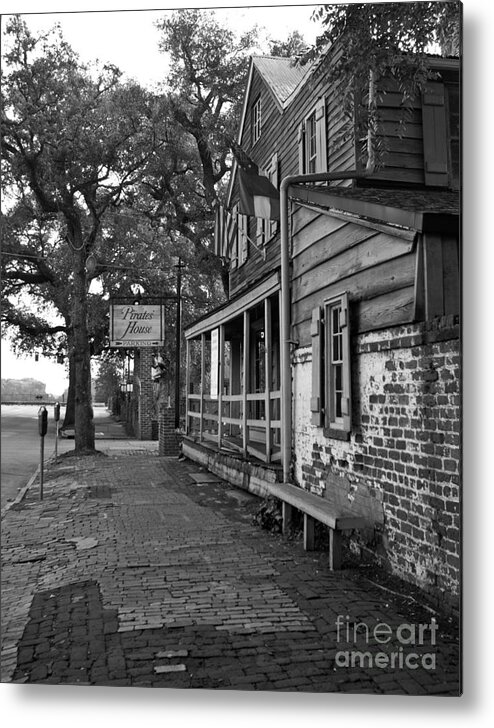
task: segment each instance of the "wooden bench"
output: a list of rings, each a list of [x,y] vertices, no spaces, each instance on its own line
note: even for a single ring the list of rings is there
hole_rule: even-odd
[[[292,519],[292,511],[294,507],[304,513],[304,550],[314,550],[314,530],[315,520],[325,524],[329,529],[329,568],[333,570],[341,568],[341,531],[370,527],[371,525],[368,518],[351,514],[340,506],[328,500],[288,483],[268,483],[267,487],[270,495],[282,500],[283,534],[287,535]]]

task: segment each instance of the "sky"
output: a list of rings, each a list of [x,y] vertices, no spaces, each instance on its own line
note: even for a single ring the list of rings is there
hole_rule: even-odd
[[[100,0],[96,3],[86,2],[80,12],[81,3],[70,3],[68,11],[66,2],[29,2],[4,0],[2,4],[2,29],[10,13],[21,13],[29,28],[34,32],[48,30],[56,23],[60,23],[65,38],[85,62],[97,60],[114,63],[126,75],[151,88],[163,80],[167,71],[167,59],[158,49],[159,32],[153,24],[171,11],[173,7],[193,7],[194,3],[160,3],[158,10],[135,9],[137,3]],[[235,30],[241,32],[256,25],[264,27],[268,36],[277,39],[283,39],[297,28],[310,44],[315,40],[319,26],[309,19],[317,5],[312,3],[279,5],[252,4],[245,8],[242,3],[231,3],[230,7],[216,10],[218,17]],[[33,356],[17,359],[11,351],[8,343],[2,340],[1,353],[1,375],[3,379],[32,377],[47,384],[47,392],[59,396],[68,385],[65,366],[57,364],[51,359],[40,356],[37,363]],[[196,7],[206,7],[208,3],[196,3]]]

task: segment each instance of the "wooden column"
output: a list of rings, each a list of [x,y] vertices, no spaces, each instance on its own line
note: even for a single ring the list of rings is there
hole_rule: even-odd
[[[189,339],[186,339],[186,357],[185,361],[186,371],[186,381],[185,388],[186,386],[185,403],[186,410],[185,417],[185,428],[186,434],[189,434],[189,417],[188,413],[189,409],[190,379],[190,343]]]
[[[265,425],[266,429],[265,434],[266,458],[266,463],[271,461],[272,448],[271,425],[271,403],[270,399],[271,391],[272,336],[271,317],[271,302],[269,298],[266,298],[264,304],[264,316],[265,322],[264,326],[265,360]]]
[[[250,311],[244,311],[243,332],[243,426],[242,439],[243,439],[242,448],[245,456],[247,453],[248,434],[247,427],[247,418],[248,412],[247,393],[249,389],[250,352]]]
[[[222,401],[224,385],[224,326],[222,323],[219,327],[218,348],[219,348],[218,357],[218,365],[219,369],[218,376],[218,428],[217,433],[218,443],[218,447],[221,448],[222,432]]]
[[[200,419],[199,436],[201,442],[203,438],[203,431],[204,399],[205,377],[205,335],[204,332],[201,336],[201,369],[200,392]]]

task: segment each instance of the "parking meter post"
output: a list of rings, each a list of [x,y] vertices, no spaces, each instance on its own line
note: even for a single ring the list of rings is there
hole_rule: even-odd
[[[38,412],[38,427],[40,438],[40,500],[44,499],[43,498],[44,462],[44,438],[46,434],[47,430],[48,413],[45,406],[41,406]]]
[[[43,496],[44,474],[44,437],[40,437],[40,492],[39,494],[40,500],[43,500]]]
[[[54,406],[55,433],[55,463],[57,462],[58,452],[58,436],[59,430],[60,408],[60,403],[57,401]]]

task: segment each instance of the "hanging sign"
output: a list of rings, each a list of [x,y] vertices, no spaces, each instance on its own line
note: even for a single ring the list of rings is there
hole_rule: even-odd
[[[163,346],[164,342],[164,307],[160,305],[138,304],[110,304],[110,348],[138,348]]]

